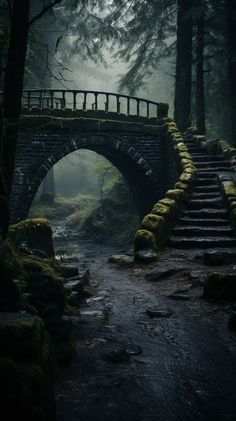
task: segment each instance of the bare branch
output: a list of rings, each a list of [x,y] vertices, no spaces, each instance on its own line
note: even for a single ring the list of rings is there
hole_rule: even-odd
[[[28,27],[29,27],[36,21],[42,17],[46,12],[50,10],[57,4],[61,3],[63,1],[61,0],[54,0],[52,3],[42,9],[41,12],[40,12],[31,19],[28,23]]]

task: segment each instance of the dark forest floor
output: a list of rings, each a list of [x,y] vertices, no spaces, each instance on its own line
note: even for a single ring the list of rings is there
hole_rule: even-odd
[[[108,257],[115,252],[111,248],[84,244],[80,264],[89,267],[95,295],[80,304],[81,318],[74,318],[74,331],[76,354],[74,363],[68,368],[61,369],[58,376],[57,392],[58,421],[236,421],[236,334],[227,329],[229,318],[236,306],[223,302],[209,302],[202,298],[204,276],[207,271],[222,271],[233,270],[233,265],[223,266],[219,268],[208,267],[193,259],[197,251],[183,251],[165,250],[160,255],[157,263],[147,266],[121,267],[108,263]],[[152,306],[161,311],[160,317],[150,318],[145,311]],[[147,273],[157,273],[156,280],[147,279]],[[160,279],[160,271],[174,269]]]

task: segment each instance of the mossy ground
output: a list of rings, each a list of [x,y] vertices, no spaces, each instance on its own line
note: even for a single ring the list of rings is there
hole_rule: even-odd
[[[71,215],[76,212],[80,212],[82,216],[82,214],[89,208],[95,207],[96,203],[96,199],[90,195],[79,194],[71,197],[60,196],[56,196],[54,201],[51,205],[47,205],[37,200],[34,201],[30,210],[29,215],[30,218],[38,218],[42,217],[47,219],[52,222],[54,221],[63,219]]]

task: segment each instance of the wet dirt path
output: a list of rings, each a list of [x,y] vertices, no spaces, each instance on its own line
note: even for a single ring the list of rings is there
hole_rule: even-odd
[[[151,266],[119,267],[106,261],[113,251],[105,247],[100,247],[95,250],[92,245],[85,245],[81,263],[89,267],[91,274],[91,282],[96,286],[94,296],[80,303],[81,319],[74,319],[74,331],[76,354],[74,364],[70,367],[61,370],[58,376],[57,393],[58,421],[236,421],[236,335],[228,330],[227,323],[234,306],[225,303],[207,302],[202,299],[202,282],[207,268],[194,260],[191,253],[163,251],[157,264]],[[175,268],[165,279],[151,281],[144,276],[150,272],[158,272]],[[157,314],[163,317],[151,318],[146,313],[147,308],[154,307],[162,312]]]

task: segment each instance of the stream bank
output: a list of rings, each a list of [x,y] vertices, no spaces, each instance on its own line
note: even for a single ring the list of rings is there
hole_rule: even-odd
[[[80,316],[73,317],[74,341],[76,352],[74,363],[69,367],[60,370],[57,383],[57,397],[58,421],[200,421],[232,421],[236,419],[236,334],[228,329],[229,318],[235,309],[235,305],[220,301],[207,301],[202,298],[203,282],[207,271],[214,271],[215,267],[207,267],[194,258],[194,251],[164,250],[159,256],[158,262],[149,266],[126,263],[122,265],[109,264],[107,258],[118,251],[111,247],[84,242],[78,247],[76,240],[70,240],[63,244],[65,249],[77,254],[79,258],[79,266],[82,270],[89,269],[91,277],[92,294],[80,302]],[[233,265],[221,266],[217,271],[233,270]]]

